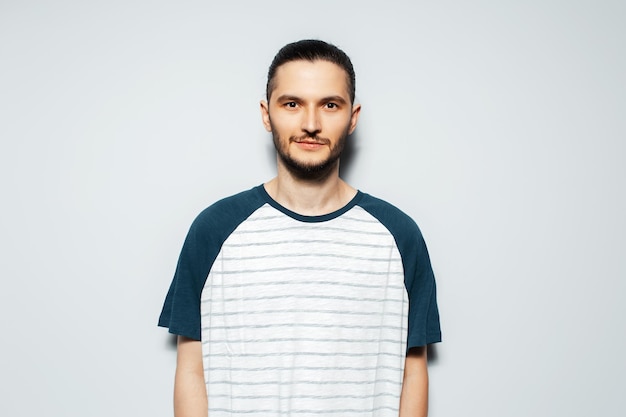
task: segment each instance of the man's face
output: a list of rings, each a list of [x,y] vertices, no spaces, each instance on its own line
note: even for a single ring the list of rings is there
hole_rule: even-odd
[[[354,131],[360,110],[360,105],[352,106],[350,99],[345,71],[336,64],[322,60],[312,61],[299,60],[286,63],[278,68],[274,80],[274,89],[271,93],[270,101],[261,103],[263,121],[267,130],[272,133],[280,164],[296,175],[302,178],[316,178],[326,174],[335,167],[341,154],[347,136]]]

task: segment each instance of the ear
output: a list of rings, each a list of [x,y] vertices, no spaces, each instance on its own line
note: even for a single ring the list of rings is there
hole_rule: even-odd
[[[266,131],[270,132],[272,131],[269,114],[269,107],[268,103],[264,100],[261,100],[260,104],[260,108],[263,124],[266,130]]]
[[[350,124],[348,134],[352,134],[355,129],[356,128],[361,109],[361,104],[357,104],[352,107],[352,110]]]

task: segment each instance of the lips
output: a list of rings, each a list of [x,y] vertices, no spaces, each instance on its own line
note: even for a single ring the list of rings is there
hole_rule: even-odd
[[[326,145],[330,144],[330,140],[329,140],[325,138],[314,137],[316,138],[306,137],[293,137],[289,140],[300,144],[311,145]]]
[[[324,145],[324,143],[323,142],[313,141],[297,141],[295,142],[300,144],[317,145]]]

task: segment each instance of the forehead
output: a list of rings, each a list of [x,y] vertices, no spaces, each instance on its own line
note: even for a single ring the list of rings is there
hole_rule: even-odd
[[[286,63],[277,68],[273,82],[274,86],[272,94],[278,96],[285,94],[301,96],[325,96],[334,95],[345,96],[348,102],[349,95],[348,86],[348,75],[344,69],[338,65],[328,61],[322,60],[311,61],[303,60],[298,60]]]

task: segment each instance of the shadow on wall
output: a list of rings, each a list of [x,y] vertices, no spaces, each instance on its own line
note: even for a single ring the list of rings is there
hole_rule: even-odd
[[[353,133],[347,138],[341,158],[340,163],[340,177],[345,180],[345,179],[350,178],[350,174],[355,158],[358,153],[357,145],[360,139],[359,137],[358,126]]]
[[[432,344],[427,346],[427,360],[429,365],[432,365],[437,364],[439,359],[437,351],[437,346],[436,344]]]
[[[166,346],[167,350],[177,351],[177,335],[169,333],[168,332],[166,342]]]

